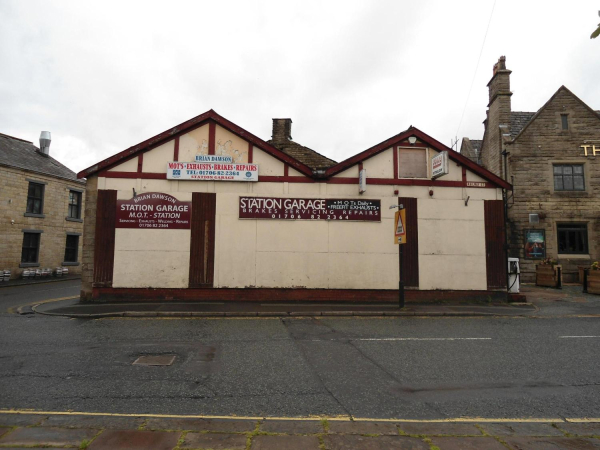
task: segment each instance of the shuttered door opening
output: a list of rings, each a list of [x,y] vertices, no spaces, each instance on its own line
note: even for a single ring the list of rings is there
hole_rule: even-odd
[[[98,190],[96,214],[95,242],[94,247],[94,266],[93,287],[112,287],[114,264],[115,236],[117,190]]]
[[[214,286],[214,262],[215,240],[216,195],[212,193],[193,193],[192,200],[192,217],[191,226],[190,259],[189,288],[206,288]]]
[[[488,289],[505,289],[507,281],[507,263],[505,251],[505,231],[504,208],[503,201],[499,200],[486,200],[484,203],[484,214],[485,232],[487,285]]]
[[[417,198],[402,197],[398,197],[398,204],[403,204],[406,211],[407,244],[401,244],[404,246],[403,253],[404,264],[403,273],[406,287],[419,287],[419,267],[418,244],[418,227],[417,202]]]

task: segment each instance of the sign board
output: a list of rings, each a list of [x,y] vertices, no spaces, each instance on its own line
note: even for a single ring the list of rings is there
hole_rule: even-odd
[[[486,186],[486,182],[479,182],[467,181],[466,184],[467,187],[472,187],[485,188]]]
[[[432,179],[438,178],[449,173],[448,158],[448,151],[444,151],[433,157],[431,161],[432,167],[431,166]]]
[[[367,188],[367,180],[366,169],[362,169],[359,173],[359,193],[363,194],[362,193],[366,192]]]
[[[395,215],[394,226],[394,244],[405,244],[407,239],[406,220],[406,212],[405,208],[400,210],[396,211]]]
[[[239,219],[246,219],[316,220],[372,221],[381,222],[381,209],[380,200],[330,199],[275,198],[271,197],[239,197]]]
[[[532,259],[541,259],[545,258],[545,230],[538,230],[530,229],[525,231],[525,258]]]
[[[167,162],[167,179],[174,180],[199,180],[222,181],[258,181],[258,165],[247,163],[233,163],[231,156],[205,155],[197,155],[194,162]]]
[[[117,200],[116,228],[155,229],[190,229],[191,217],[191,202],[183,202],[168,194],[152,192],[140,194],[128,200]]]

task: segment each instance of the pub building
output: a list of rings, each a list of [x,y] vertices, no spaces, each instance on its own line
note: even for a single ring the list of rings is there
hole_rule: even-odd
[[[291,140],[291,119],[273,119],[273,140],[264,141],[211,110],[83,170],[77,177],[87,179],[81,298],[86,301],[127,300],[194,300],[289,301],[294,300],[397,301],[400,263],[399,246],[403,245],[403,269],[408,301],[454,298],[506,299],[506,265],[503,197],[510,184],[414,127],[410,128],[339,163]],[[396,245],[394,217],[398,204],[404,207],[405,244]]]

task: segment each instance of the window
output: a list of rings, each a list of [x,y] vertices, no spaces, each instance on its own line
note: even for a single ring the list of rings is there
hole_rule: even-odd
[[[79,235],[69,234],[66,237],[65,254],[64,258],[64,262],[76,263],[78,258]]]
[[[583,164],[557,164],[553,166],[554,176],[554,189],[557,191],[585,191]]]
[[[566,114],[561,114],[561,120],[562,130],[568,130],[568,115]]]
[[[38,262],[40,243],[40,232],[24,232],[23,239],[22,251],[21,264],[37,264]]]
[[[558,244],[558,253],[571,254],[588,254],[587,225],[585,224],[580,224],[570,223],[568,224],[557,224]]]
[[[26,213],[33,214],[42,215],[43,209],[44,185],[39,183],[29,182],[28,194],[27,199]]]
[[[427,178],[427,155],[425,149],[409,149],[401,148],[399,151],[399,156],[398,161],[399,165],[398,174],[399,178]]]
[[[81,192],[74,191],[70,190],[69,193],[68,218],[77,219],[81,219],[81,200],[82,196]]]

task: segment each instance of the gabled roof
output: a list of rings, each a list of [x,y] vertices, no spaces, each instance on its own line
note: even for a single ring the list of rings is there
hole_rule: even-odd
[[[510,133],[511,139],[514,139],[520,132],[529,122],[533,117],[537,113],[533,112],[521,112],[515,111],[510,113]]]
[[[314,170],[325,169],[333,166],[338,163],[309,148],[290,140],[283,142],[272,139],[267,142],[285,153],[303,163]]]
[[[509,183],[457,152],[449,148],[425,133],[410,125],[408,129],[354,156],[345,160],[326,170],[325,176],[329,177],[341,172],[396,145],[402,145],[411,146],[407,141],[409,137],[414,136],[428,146],[440,152],[447,151],[450,159],[464,166],[481,177],[495,184],[499,187],[507,189],[513,189]]]
[[[511,129],[511,136],[513,141],[515,141],[541,113],[555,98],[561,91],[565,91],[575,99],[595,116],[600,119],[600,116],[597,111],[595,111],[563,85],[562,85],[548,101],[534,114],[532,116],[529,121],[525,123],[525,124],[513,138]],[[512,116],[511,119],[512,122]]]
[[[68,168],[50,156],[43,155],[35,145],[31,142],[0,133],[0,165],[21,169],[29,171],[80,183],[83,181],[77,179],[77,175]]]
[[[279,160],[289,165],[300,172],[308,176],[312,176],[312,171],[310,167],[294,158],[226,119],[211,109],[204,113],[178,125],[155,136],[118,153],[78,173],[76,177],[83,178],[95,174],[103,170],[106,170],[139,154],[161,145],[166,142],[212,121],[217,124],[269,154]]]

